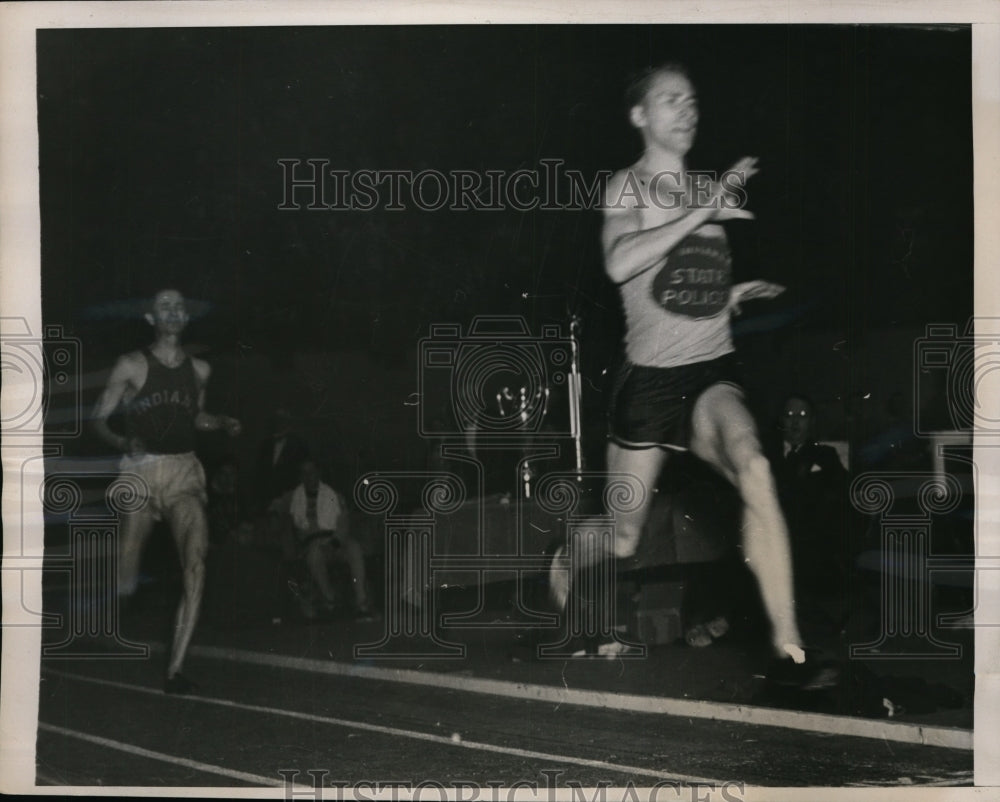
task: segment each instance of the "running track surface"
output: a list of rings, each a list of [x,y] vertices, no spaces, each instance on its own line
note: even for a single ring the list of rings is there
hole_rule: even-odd
[[[324,673],[282,662],[269,666],[266,653],[256,662],[199,648],[189,659],[189,671],[203,686],[196,697],[165,696],[161,691],[160,654],[148,660],[116,661],[55,660],[43,662],[37,749],[38,785],[281,787],[291,771],[303,785],[312,783],[308,771],[319,772],[326,786],[373,781],[467,783],[508,787],[520,782],[562,787],[626,786],[649,787],[659,782],[712,783],[740,782],[750,786],[971,785],[972,751],[740,722],[585,706],[412,683],[365,675]]]

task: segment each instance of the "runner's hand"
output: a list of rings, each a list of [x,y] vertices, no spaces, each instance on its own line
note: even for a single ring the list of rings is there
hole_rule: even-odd
[[[722,175],[722,182],[727,186],[734,186],[743,187],[748,179],[759,172],[757,168],[758,160],[756,157],[744,157],[738,161],[728,170]]]
[[[754,219],[754,214],[743,208],[746,198],[743,189],[748,179],[759,172],[757,168],[758,161],[756,157],[743,157],[721,176],[720,181],[712,184],[710,191],[710,201],[714,212],[712,220],[718,221],[747,219]]]
[[[144,443],[139,437],[133,437],[129,438],[124,438],[126,443],[125,452],[129,457],[142,457],[146,452],[146,448]]]
[[[762,280],[755,280],[734,285],[731,289],[729,307],[731,312],[737,315],[741,314],[740,303],[750,300],[759,299],[770,299],[776,297],[785,291],[785,287],[775,283]]]

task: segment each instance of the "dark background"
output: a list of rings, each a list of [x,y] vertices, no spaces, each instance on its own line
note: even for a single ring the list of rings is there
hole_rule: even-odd
[[[186,342],[215,366],[209,407],[242,416],[247,451],[262,437],[268,411],[278,402],[292,407],[302,429],[329,450],[344,482],[363,470],[411,465],[423,458],[411,399],[417,385],[417,343],[433,322],[468,322],[474,314],[523,314],[533,329],[581,316],[586,444],[596,462],[602,449],[605,372],[614,361],[623,330],[616,289],[603,276],[598,241],[600,217],[595,211],[282,211],[282,158],[327,158],[336,169],[539,170],[542,158],[555,158],[588,176],[629,165],[641,150],[620,98],[627,73],[650,63],[678,59],[689,66],[700,97],[701,120],[689,167],[721,171],[746,154],[759,156],[761,172],[748,187],[755,223],[729,223],[737,279],[766,278],[788,286],[781,300],[748,304],[735,329],[754,409],[767,430],[785,392],[802,390],[816,397],[826,438],[850,440],[857,454],[887,426],[918,413],[929,420],[940,397],[913,370],[913,343],[931,321],[964,325],[972,311],[971,35],[968,26],[512,26],[51,30],[38,32],[43,317],[82,341],[86,403],[92,403],[115,356],[149,341],[135,301],[164,286],[176,285],[198,303]],[[102,447],[82,437],[81,452]]]

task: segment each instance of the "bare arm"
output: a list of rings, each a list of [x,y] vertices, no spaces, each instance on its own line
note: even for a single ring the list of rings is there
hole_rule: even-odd
[[[729,307],[732,314],[741,315],[740,303],[747,300],[759,299],[770,299],[776,297],[785,291],[785,286],[763,280],[753,280],[733,285],[731,292]]]
[[[195,426],[200,431],[214,431],[222,428],[231,436],[237,436],[241,431],[241,425],[237,419],[225,415],[208,413],[204,409],[206,386],[211,374],[210,364],[202,360],[194,360],[194,367],[198,383],[198,412],[195,418]]]
[[[753,219],[753,214],[732,204],[721,203],[722,197],[741,187],[743,182],[756,172],[756,159],[742,159],[729,171],[722,183],[713,186],[706,203],[684,210],[679,217],[655,227],[643,229],[639,203],[630,185],[630,171],[623,171],[615,175],[609,184],[604,207],[604,226],[602,232],[602,244],[607,275],[616,283],[622,283],[659,264],[668,253],[687,236],[707,222],[735,219]]]
[[[622,283],[657,265],[679,242],[709,219],[710,209],[701,209],[690,212],[677,219],[649,229],[641,229],[641,217],[638,208],[627,209],[606,207],[604,211],[604,224],[602,232],[602,246],[604,254],[606,274],[616,283]]]
[[[130,386],[135,386],[137,366],[133,358],[127,355],[119,358],[112,370],[107,383],[92,412],[92,429],[103,441],[122,453],[130,453],[141,449],[141,444],[131,443],[127,437],[113,432],[108,425],[108,419],[115,411]]]

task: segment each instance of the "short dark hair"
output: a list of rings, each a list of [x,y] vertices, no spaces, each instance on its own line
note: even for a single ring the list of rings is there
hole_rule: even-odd
[[[654,77],[662,73],[667,73],[679,75],[691,81],[689,69],[682,63],[675,61],[668,61],[655,65],[648,66],[631,74],[627,79],[624,97],[627,111],[643,102]]]
[[[816,405],[810,397],[802,393],[795,392],[787,395],[782,405],[782,409],[787,406],[790,401],[795,400],[802,402],[808,409],[811,414],[815,414],[816,410]]]
[[[144,312],[151,313],[155,311],[155,303],[160,294],[167,292],[177,292],[186,302],[187,299],[183,292],[176,286],[172,285],[159,286],[161,287],[146,295],[144,302]]]

